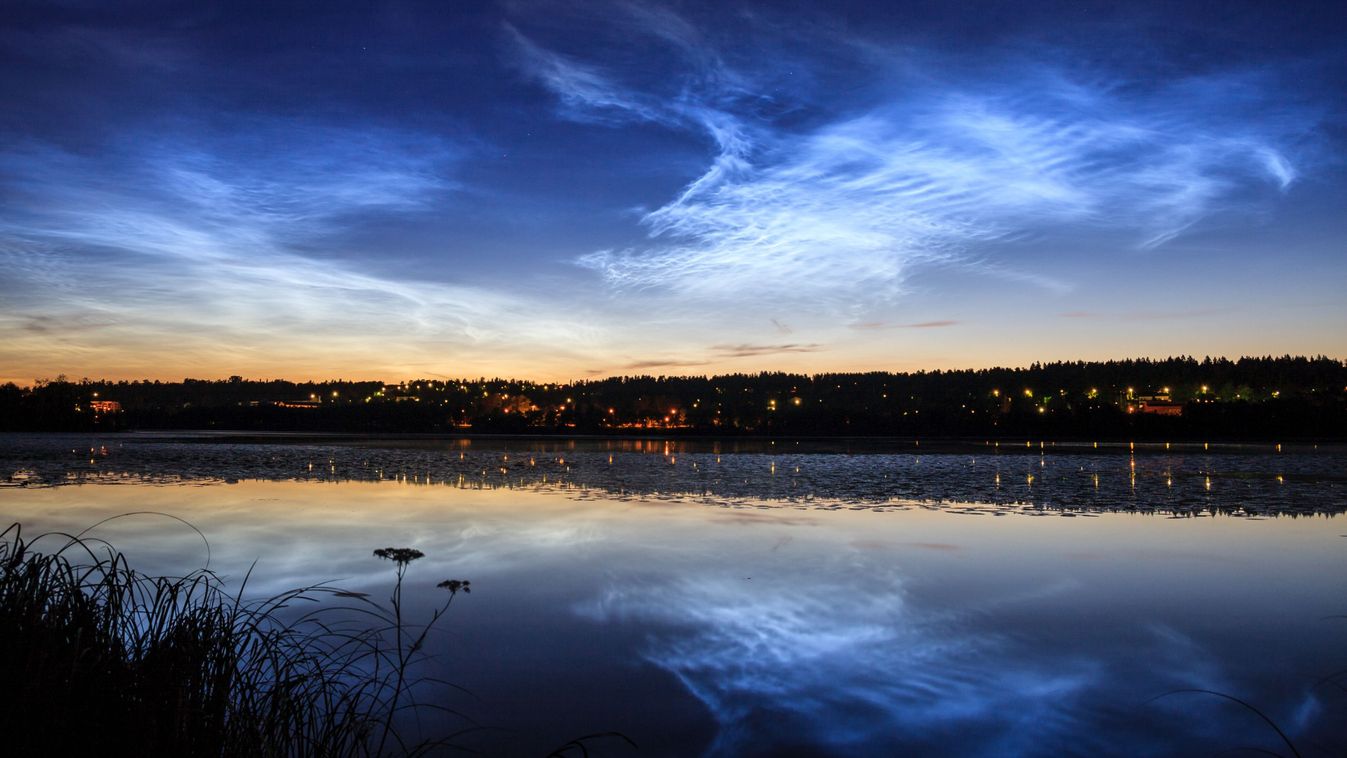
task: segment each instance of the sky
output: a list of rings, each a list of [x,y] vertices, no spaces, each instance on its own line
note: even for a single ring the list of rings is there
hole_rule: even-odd
[[[384,3],[10,2],[0,24],[0,382],[52,377],[371,379],[504,376],[560,381],[613,375],[925,370],[1135,357],[1308,354],[1347,358],[1347,11],[1340,3],[846,2],[388,2]]]

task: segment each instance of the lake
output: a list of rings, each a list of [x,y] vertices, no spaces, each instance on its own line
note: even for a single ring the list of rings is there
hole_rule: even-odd
[[[610,738],[587,744],[595,755],[1186,755],[1243,749],[1291,752],[1259,714],[1202,689],[1240,698],[1270,717],[1305,755],[1342,753],[1347,741],[1347,678],[1347,626],[1347,451],[1340,447],[1119,444],[1011,441],[415,439],[155,434],[0,436],[0,516],[32,535],[47,530],[77,532],[119,513],[89,533],[117,545],[143,571],[178,574],[207,564],[236,583],[255,564],[247,592],[260,596],[321,581],[386,596],[393,572],[370,552],[384,546],[413,546],[427,553],[408,573],[412,616],[436,599],[432,585],[447,577],[473,581],[429,643],[437,674],[458,687],[436,690],[440,702],[480,726],[455,742],[490,755],[543,755],[576,736],[618,730],[640,746],[638,751]],[[445,729],[464,728],[467,720],[446,716]]]

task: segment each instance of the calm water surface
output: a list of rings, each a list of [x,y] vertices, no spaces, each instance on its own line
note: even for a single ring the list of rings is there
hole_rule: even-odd
[[[1292,736],[1303,755],[1341,754],[1347,742],[1347,693],[1322,678],[1347,668],[1347,619],[1347,583],[1346,455],[1340,450],[1044,447],[927,451],[833,445],[591,442],[186,441],[161,437],[9,436],[0,441],[0,515],[29,532],[82,529],[113,514],[153,510],[187,519],[210,538],[210,567],[236,579],[256,560],[251,593],[261,595],[323,580],[383,595],[392,572],[369,554],[374,547],[412,545],[428,554],[409,573],[416,603],[430,603],[435,581],[471,578],[474,594],[460,598],[432,645],[440,675],[467,691],[443,690],[435,696],[485,727],[458,742],[489,754],[539,755],[582,734],[618,729],[641,746],[591,743],[600,755],[939,755],[1192,755],[1242,748],[1289,751],[1256,715],[1212,696],[1163,693],[1190,688],[1220,690],[1256,704]],[[144,514],[116,520],[96,529],[145,570],[179,574],[208,560],[200,537],[172,519]]]

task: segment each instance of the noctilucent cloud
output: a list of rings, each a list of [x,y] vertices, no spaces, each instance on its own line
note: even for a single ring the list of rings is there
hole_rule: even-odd
[[[7,3],[0,38],[0,382],[52,376],[366,378],[509,376],[564,380],[623,373],[688,374],[740,371],[914,370],[1137,356],[1347,353],[1347,170],[1344,166],[1347,13],[1339,3],[723,3],[566,2],[314,4],[169,2],[87,3]]]

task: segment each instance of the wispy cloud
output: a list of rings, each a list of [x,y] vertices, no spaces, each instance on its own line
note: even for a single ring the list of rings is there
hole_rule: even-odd
[[[894,299],[915,267],[951,263],[1065,292],[1071,284],[997,259],[1000,242],[1083,229],[1118,234],[1140,249],[1162,245],[1209,217],[1289,189],[1300,176],[1294,155],[1300,137],[1313,128],[1314,114],[1292,103],[1281,103],[1275,76],[1236,71],[1178,78],[1141,88],[1121,74],[1027,62],[1007,51],[997,72],[947,76],[933,56],[890,54],[875,78],[891,80],[866,100],[830,101],[826,92],[754,93],[749,83],[767,78],[732,68],[688,25],[665,15],[641,44],[664,40],[688,60],[688,70],[670,78],[662,89],[620,88],[585,67],[518,37],[534,61],[533,74],[547,81],[571,118],[578,106],[600,114],[620,107],[627,116],[709,134],[716,148],[705,171],[667,203],[642,217],[651,238],[647,245],[596,251],[577,259],[620,290],[665,290],[685,297],[782,299],[836,308]],[[760,50],[757,59],[807,72],[825,55],[783,48]],[[765,115],[789,111],[793,100],[819,114],[804,128]],[[821,38],[817,44],[834,58],[861,54]]]
[[[929,321],[910,323],[891,323],[879,321],[862,322],[851,324],[849,328],[861,331],[868,331],[888,329],[925,329],[950,327],[958,325],[960,321],[950,320],[933,320]]]
[[[121,371],[134,359],[142,372],[158,363],[257,366],[284,361],[277,371],[329,373],[329,366],[361,361],[380,372],[447,361],[509,334],[509,350],[576,344],[594,330],[560,314],[539,319],[539,305],[493,290],[383,275],[344,261],[338,246],[349,215],[375,212],[394,215],[421,212],[457,188],[451,174],[456,148],[435,138],[369,129],[357,132],[291,124],[268,139],[254,126],[245,138],[158,139],[121,145],[102,156],[80,156],[36,144],[0,154],[0,172],[14,201],[0,223],[0,262],[8,273],[0,291],[23,317],[27,336],[11,339],[4,352],[32,356],[46,324],[65,324],[59,342],[40,352],[54,365],[93,365]]]
[[[751,344],[730,344],[716,345],[711,348],[712,354],[718,358],[728,358],[757,357],[782,354],[797,353],[809,353],[824,350],[824,346],[817,344],[771,344],[767,345]]]
[[[686,368],[706,365],[706,361],[665,359],[652,359],[631,362],[621,366],[625,370],[645,370],[659,368]]]
[[[637,94],[617,84],[596,65],[588,64],[539,46],[512,26],[506,25],[505,30],[516,54],[518,67],[528,76],[544,86],[558,97],[566,117],[580,121],[601,123],[633,120],[664,121],[668,119],[668,113],[651,99]]]

